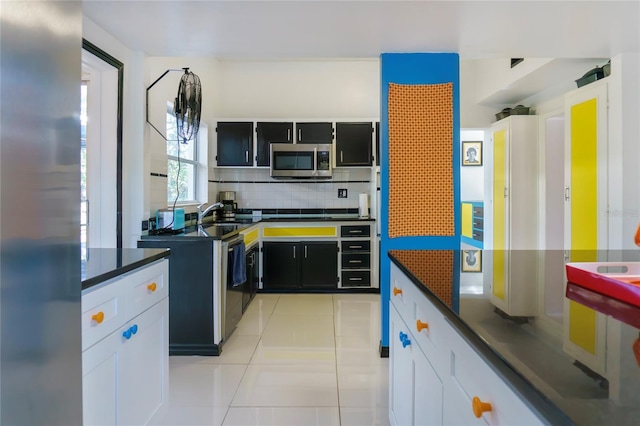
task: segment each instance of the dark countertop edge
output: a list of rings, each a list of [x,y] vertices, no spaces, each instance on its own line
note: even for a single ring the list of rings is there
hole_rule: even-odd
[[[170,249],[143,249],[146,250],[158,250],[158,252],[139,260],[121,267],[85,280],[81,283],[83,291],[111,279],[156,261],[167,257],[171,254]]]
[[[377,219],[373,218],[341,218],[331,217],[323,218],[319,217],[315,218],[295,217],[285,217],[281,218],[264,218],[259,222],[255,223],[266,222],[340,222],[342,221],[347,222],[373,222]]]
[[[402,271],[445,317],[448,322],[461,334],[463,338],[507,385],[523,402],[543,420],[553,425],[575,425],[572,420],[542,393],[535,388],[533,384],[487,344],[485,340],[472,329],[454,312],[434,294],[429,290],[427,286],[389,252],[388,257]]]

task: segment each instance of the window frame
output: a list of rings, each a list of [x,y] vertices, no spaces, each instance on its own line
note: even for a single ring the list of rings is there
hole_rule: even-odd
[[[201,150],[200,145],[199,134],[196,134],[194,139],[188,141],[188,143],[193,143],[192,149],[193,151],[193,159],[185,158],[180,156],[172,155],[168,153],[170,143],[182,143],[177,139],[170,139],[168,129],[171,122],[175,127],[175,116],[173,110],[173,103],[167,102],[166,122],[165,129],[167,129],[167,149],[166,153],[167,157],[167,205],[171,207],[195,204],[198,204],[199,187],[198,183],[200,163],[199,159]],[[193,199],[182,200],[174,198],[169,199],[169,186],[171,178],[169,175],[169,161],[177,161],[182,165],[186,164],[193,167],[193,175],[191,178],[192,185],[190,189],[193,194]]]

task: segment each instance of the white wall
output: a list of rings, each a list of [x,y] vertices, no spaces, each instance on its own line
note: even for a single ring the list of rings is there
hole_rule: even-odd
[[[480,128],[488,128],[495,119],[495,113],[499,112],[499,109],[478,104],[476,95],[477,87],[477,60],[460,60],[460,114],[461,128],[465,129]]]
[[[123,112],[123,228],[123,247],[136,247],[141,231],[141,220],[145,217],[144,212],[145,201],[149,193],[148,188],[145,184],[145,178],[148,174],[148,168],[145,174],[144,126],[143,67],[144,55],[140,52],[136,52],[126,47],[110,34],[98,26],[94,22],[83,16],[83,37],[118,60],[124,63]]]
[[[363,118],[380,117],[380,67],[378,59],[363,59],[365,60],[257,61],[220,61],[220,118],[241,118],[248,117],[271,118]]]
[[[215,58],[207,57],[186,57],[182,58],[168,57],[148,57],[145,62],[145,89],[149,86],[168,70],[172,70],[161,79],[148,91],[149,101],[149,121],[161,132],[163,137],[153,128],[145,123],[146,153],[149,160],[149,170],[145,174],[145,179],[149,181],[149,192],[150,196],[145,206],[145,218],[154,217],[157,209],[167,208],[167,176],[151,176],[151,173],[167,175],[166,139],[166,122],[167,102],[173,103],[176,96],[179,83],[183,73],[182,68],[186,67],[200,78],[203,94],[202,99],[201,122],[209,128],[209,132],[203,132],[199,135],[207,140],[202,142],[209,146],[215,142],[215,132],[213,131],[221,103],[218,62]],[[199,202],[206,202],[211,200],[209,195],[213,190],[212,185],[207,183],[207,188],[197,196]],[[195,211],[195,205],[184,209],[188,212]],[[202,156],[207,158],[206,151]],[[145,91],[142,96],[147,96]]]

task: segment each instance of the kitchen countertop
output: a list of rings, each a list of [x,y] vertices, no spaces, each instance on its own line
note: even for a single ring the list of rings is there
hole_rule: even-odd
[[[215,240],[226,240],[232,238],[237,235],[242,231],[254,225],[261,223],[307,222],[374,222],[375,218],[361,218],[357,216],[349,215],[338,215],[334,216],[320,215],[288,215],[284,216],[262,217],[238,217],[232,221],[209,221],[204,223],[200,226],[196,225],[187,226],[184,230],[159,234],[152,234],[140,236],[143,239],[164,240],[168,238],[179,238],[186,241],[197,239],[208,238]]]
[[[523,400],[551,424],[607,424],[624,425],[638,424],[640,417],[640,366],[634,355],[633,347],[640,330],[607,316],[607,342],[606,346],[607,370],[606,379],[574,364],[575,359],[563,350],[564,321],[561,302],[555,316],[534,317],[525,322],[498,314],[490,302],[491,283],[490,278],[492,251],[483,251],[482,273],[460,272],[460,251],[450,251],[453,255],[453,267],[438,263],[430,250],[396,250],[388,252],[391,261],[401,269],[465,338],[468,342]],[[547,292],[544,303],[545,313],[551,299],[564,300],[564,251],[520,251],[516,254],[544,267],[545,275],[543,279],[532,279],[530,285],[544,287]],[[610,261],[640,261],[640,250],[598,252],[598,258]],[[441,276],[450,277],[450,286],[429,286]]]
[[[170,255],[170,249],[138,249],[134,248],[126,249],[104,248],[89,248],[87,251],[87,259],[81,262],[81,275],[82,291],[111,279]]]

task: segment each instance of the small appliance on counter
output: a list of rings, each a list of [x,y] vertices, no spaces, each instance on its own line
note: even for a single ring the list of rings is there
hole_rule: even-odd
[[[235,220],[237,208],[236,197],[236,191],[220,191],[218,197],[218,201],[222,203],[223,207],[218,210],[218,219],[225,221],[231,221]]]
[[[185,214],[184,209],[180,208],[174,209],[161,209],[157,210],[156,215],[156,225],[157,229],[165,229],[180,230],[185,228]]]

